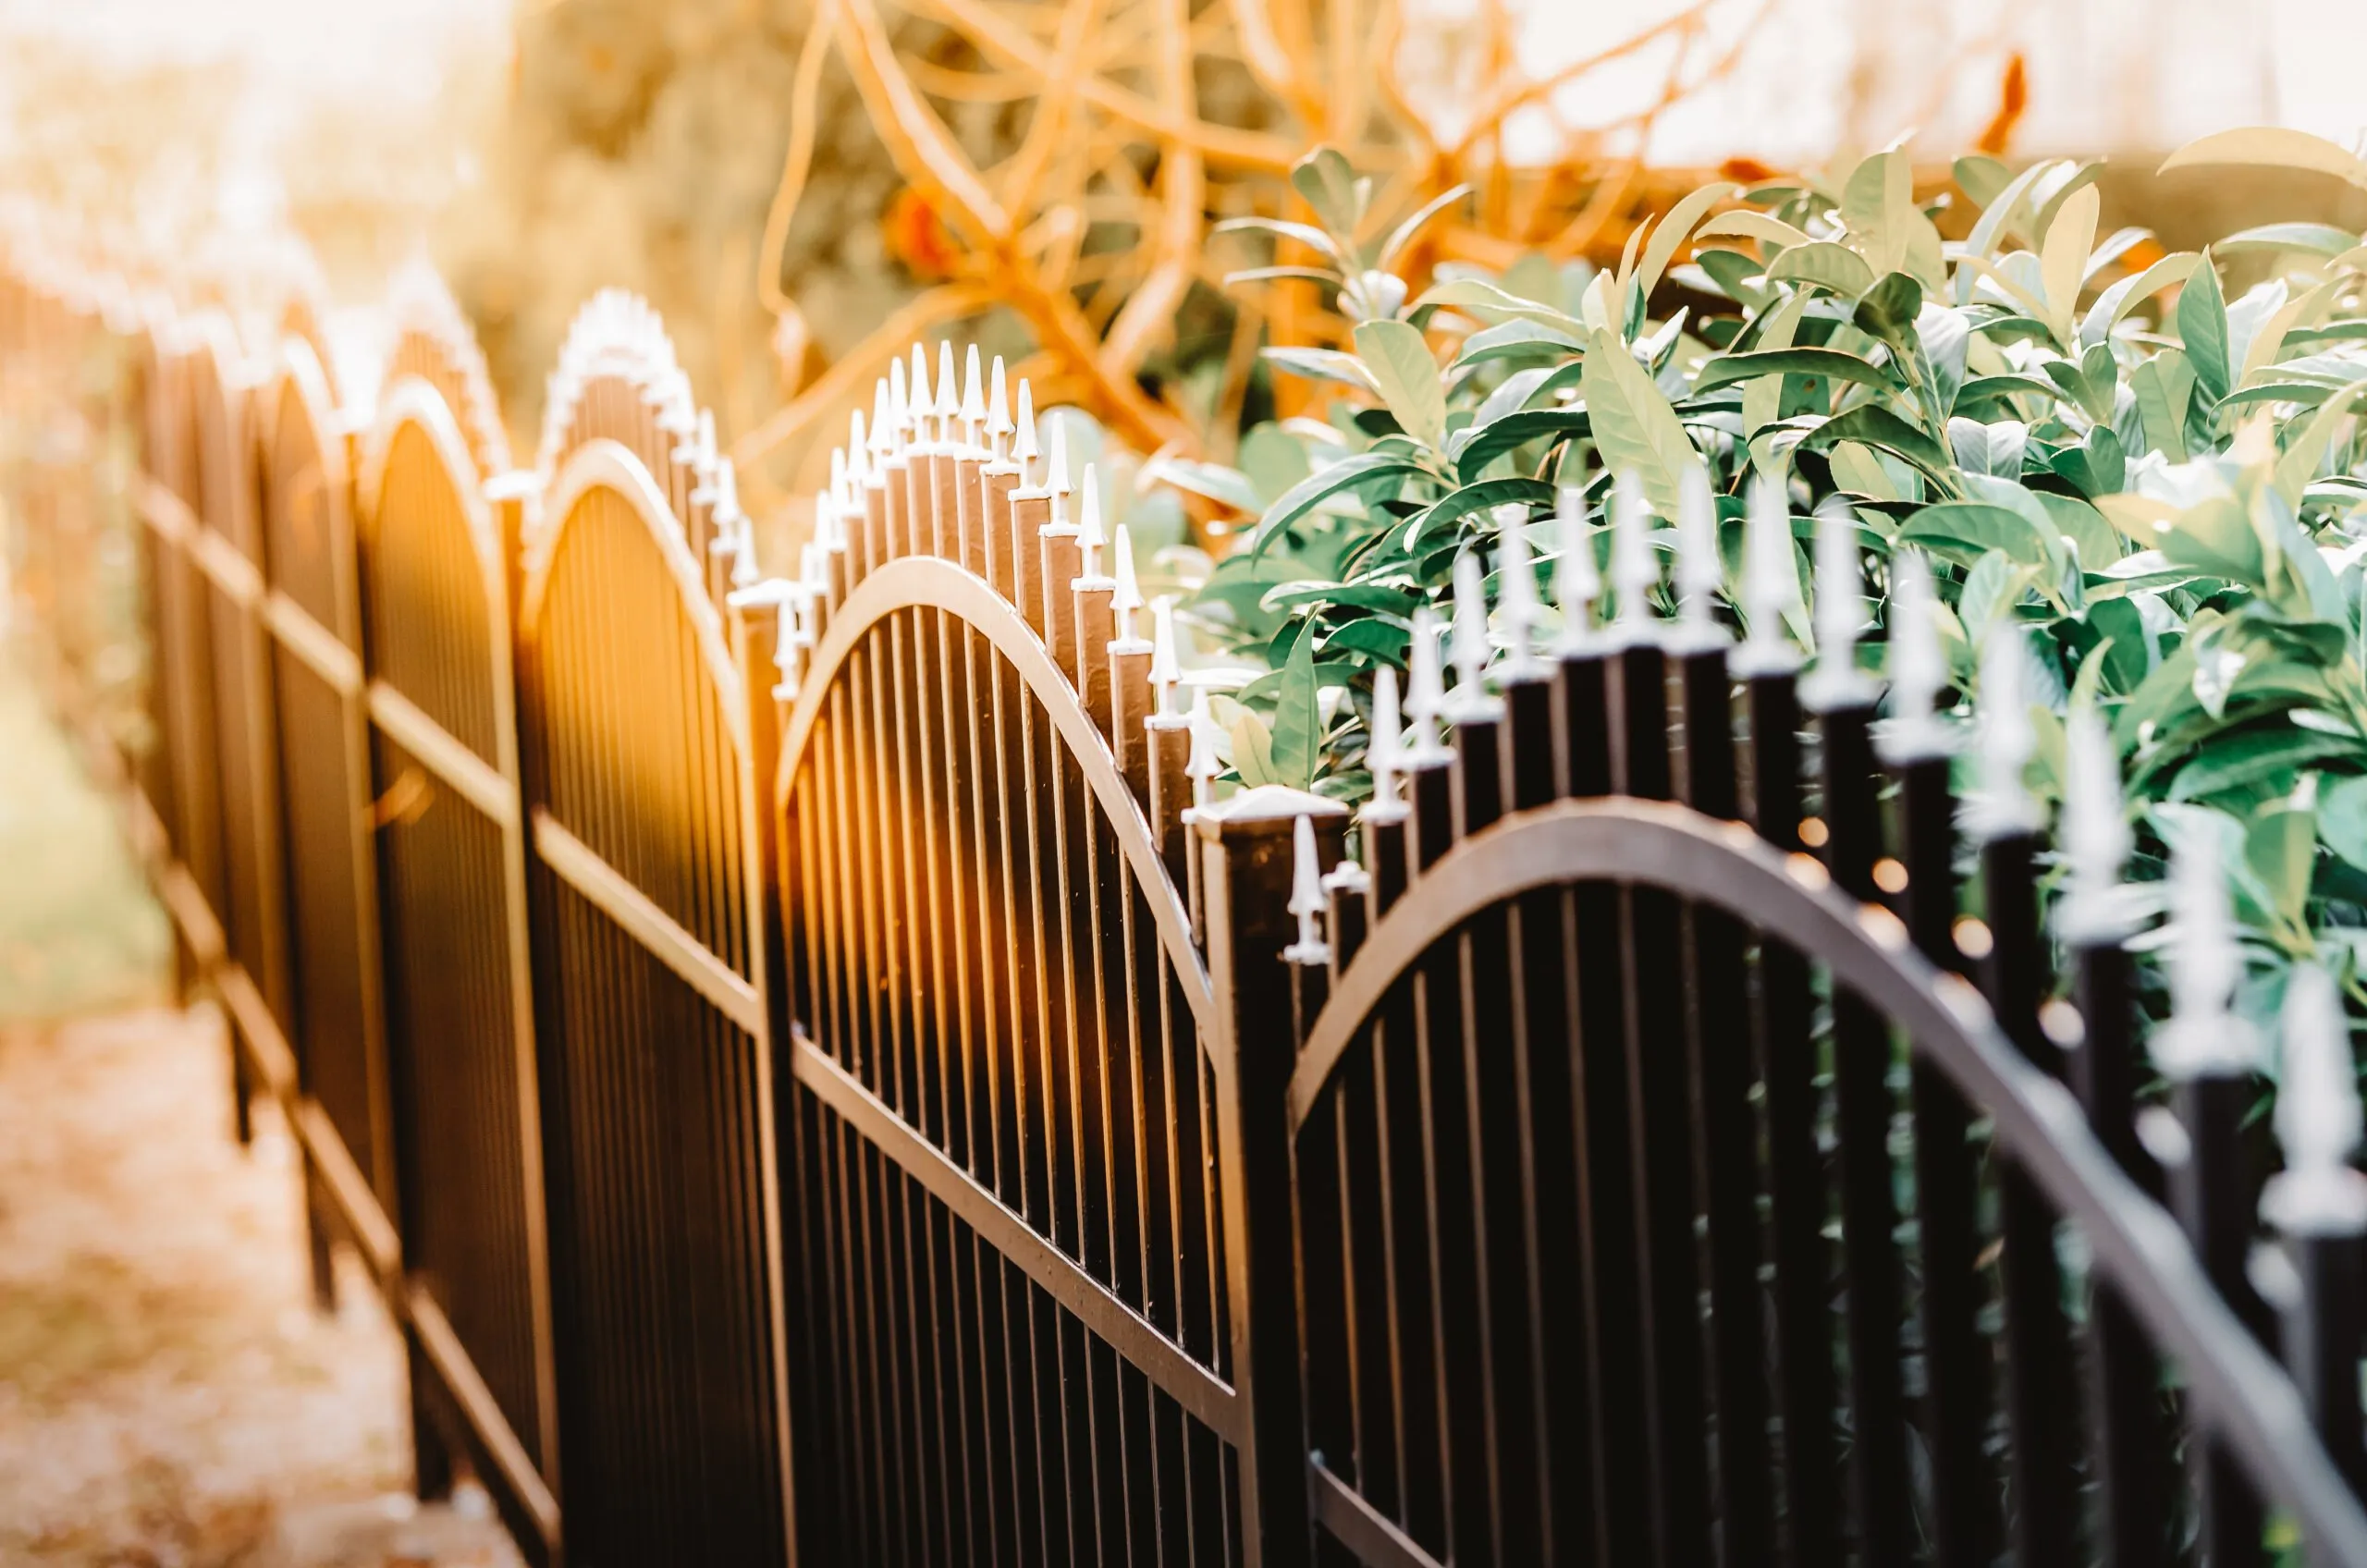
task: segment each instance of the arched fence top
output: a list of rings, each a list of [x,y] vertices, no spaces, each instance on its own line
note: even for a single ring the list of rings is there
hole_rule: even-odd
[[[596,293],[573,317],[550,379],[535,469],[548,478],[557,474],[579,445],[603,436],[629,442],[627,430],[610,428],[612,412],[587,401],[586,393],[594,383],[611,378],[632,389],[636,398],[655,401],[658,424],[688,438],[698,412],[657,312],[638,295],[612,288]],[[662,443],[668,452],[675,443],[669,439]]]
[[[932,556],[908,556],[886,562],[870,571],[836,609],[800,683],[798,699],[786,722],[774,789],[775,810],[784,809],[829,691],[845,664],[875,627],[898,611],[923,606],[943,612],[987,641],[1012,666],[1047,713],[1094,795],[1157,922],[1162,946],[1190,1003],[1196,1023],[1205,1030],[1212,1023],[1210,983],[1203,956],[1193,939],[1187,909],[1163,862],[1142,810],[1091,716],[1085,712],[1067,677],[1022,615],[989,584],[956,562]]]
[[[389,308],[395,333],[392,361],[384,378],[390,386],[408,376],[422,376],[442,391],[466,440],[464,448],[479,479],[488,479],[513,467],[508,437],[483,351],[474,333],[439,274],[423,263],[400,269],[392,283]]]
[[[497,690],[506,688],[509,660],[509,550],[484,486],[477,481],[470,447],[441,389],[420,375],[407,374],[396,380],[378,402],[374,419],[360,441],[356,508],[357,539],[377,539],[384,521],[388,467],[399,436],[406,428],[414,430],[435,454],[467,533],[480,572]]]
[[[707,674],[718,692],[733,741],[745,756],[751,741],[741,675],[731,656],[722,617],[710,597],[702,572],[659,485],[641,459],[619,441],[598,437],[577,449],[547,489],[538,517],[531,519],[525,533],[518,628],[521,643],[531,646],[538,640],[554,570],[582,502],[597,490],[617,495],[643,524],[683,606]]]
[[[1374,925],[1310,1031],[1290,1083],[1293,1124],[1304,1125],[1368,1017],[1433,944],[1483,910],[1540,888],[1596,880],[1663,889],[1772,933],[1830,968],[1834,978],[1892,1020],[1993,1125],[1998,1140],[2089,1242],[2096,1267],[2131,1305],[2155,1342],[2177,1359],[2204,1420],[2228,1438],[2262,1491],[2287,1503],[2325,1561],[2367,1564],[2367,1513],[2328,1457],[2289,1380],[2213,1287],[2175,1220],[2128,1177],[2096,1139],[2071,1092],[2015,1049],[1971,984],[1924,959],[1891,912],[1846,897],[1815,859],[1777,851],[1744,824],[1716,821],[1679,805],[1623,798],[1563,802],[1509,816],[1450,848],[1421,877],[1419,896],[1402,900]]]

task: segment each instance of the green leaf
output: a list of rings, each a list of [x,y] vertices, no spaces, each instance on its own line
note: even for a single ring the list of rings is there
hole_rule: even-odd
[[[1441,374],[1421,332],[1406,322],[1385,320],[1357,324],[1354,335],[1358,353],[1382,398],[1403,429],[1434,449],[1443,444],[1446,410]]]
[[[1593,435],[1606,469],[1614,474],[1631,471],[1637,473],[1655,510],[1662,517],[1675,517],[1681,473],[1699,459],[1674,409],[1650,378],[1610,332],[1597,328],[1590,339],[1580,385]]]
[[[2181,344],[2198,385],[2212,402],[2224,398],[2232,386],[2234,368],[2230,361],[2228,324],[2225,298],[2208,250],[2204,251],[2203,261],[2181,290],[2176,313]]]
[[[1252,510],[1260,510],[1307,477],[1312,471],[1305,445],[1278,424],[1270,422],[1255,425],[1240,442],[1236,464],[1253,484],[1261,504]]]
[[[2216,496],[2181,513],[2157,535],[2158,546],[2170,560],[2227,581],[2258,588],[2265,586],[2265,565],[2260,539],[2240,502],[2231,496]]]
[[[2037,395],[2046,399],[2050,407],[2060,396],[2060,390],[2049,380],[2023,374],[2002,374],[1968,378],[1958,394],[1957,402],[1971,403],[1985,398],[2025,395]]]
[[[1718,181],[1699,188],[1678,202],[1655,227],[1643,251],[1635,276],[1643,294],[1649,298],[1670,260],[1704,214],[1713,206],[1735,194],[1737,188],[1729,182]]]
[[[1563,331],[1526,319],[1516,318],[1469,334],[1453,365],[1456,369],[1495,361],[1543,358],[1555,359],[1582,350],[1581,339]]]
[[[2217,737],[2203,746],[2195,759],[2179,769],[2167,798],[2174,801],[2202,799],[2272,778],[2275,774],[2336,756],[2357,754],[2360,742],[2350,738],[2299,729],[2281,721]]]
[[[1253,710],[1237,704],[1230,733],[1234,768],[1244,785],[1251,788],[1283,782],[1272,761],[1272,734],[1267,723]]]
[[[1352,455],[1309,475],[1269,507],[1258,525],[1252,545],[1252,556],[1262,553],[1275,538],[1331,496],[1360,484],[1385,477],[1423,475],[1427,471],[1408,459],[1380,452]]]
[[[1993,551],[2016,564],[2049,570],[2054,563],[2044,539],[2028,518],[2007,508],[1984,502],[1948,501],[1924,508],[1908,517],[1898,536],[1899,544],[1917,545],[1968,565],[1975,564]]]
[[[2171,462],[2184,462],[2188,456],[2184,434],[2196,375],[2187,356],[2177,349],[2164,349],[2140,363],[2129,379],[2150,448],[2161,451]]]
[[[2252,822],[2246,835],[2243,862],[2273,899],[2273,913],[2298,927],[2304,925],[2317,837],[2314,811],[2288,809],[2263,814]]]
[[[2337,143],[2297,129],[2255,126],[2210,134],[2180,148],[2160,165],[2160,173],[2187,167],[2230,166],[2292,168],[2333,175],[2362,189],[2367,189],[2367,161]]]
[[[2100,296],[2080,324],[2079,337],[2081,347],[2092,347],[2108,340],[2113,328],[2130,309],[2160,291],[2189,279],[2201,263],[2201,257],[2190,252],[2178,252],[2163,257],[2140,272],[2109,286]]]
[[[1588,326],[1562,312],[1530,301],[1478,279],[1448,280],[1424,292],[1412,308],[1444,307],[1467,312],[1485,321],[1519,319],[1530,321],[1583,340]]]
[[[1780,253],[1766,270],[1770,282],[1790,281],[1821,287],[1853,300],[1873,286],[1876,276],[1863,258],[1841,245],[1828,241],[1811,241],[1808,244],[1792,246]]]
[[[1466,484],[1417,514],[1404,530],[1408,552],[1423,551],[1438,533],[1466,517],[1501,505],[1516,504],[1551,508],[1558,496],[1552,484],[1524,477],[1505,477]]]
[[[1354,234],[1362,220],[1363,208],[1354,170],[1346,157],[1334,148],[1318,147],[1301,159],[1291,170],[1291,183],[1330,230],[1340,235]]]
[[[2367,871],[2367,777],[2349,777],[2323,784],[2318,796],[2317,825],[2320,838],[2334,852],[2353,866]]]
[[[1322,732],[1315,659],[1316,622],[1312,616],[1304,619],[1282,670],[1269,753],[1269,765],[1278,781],[1299,790],[1312,786],[1321,753]]]
[[[1954,466],[1950,454],[1933,438],[1885,408],[1870,404],[1856,408],[1818,426],[1802,444],[1821,451],[1842,440],[1854,440],[1883,448],[1923,470],[1944,486],[1951,487],[1947,472]]]
[[[1911,353],[1916,342],[1913,333],[1914,323],[1922,307],[1922,288],[1915,278],[1902,272],[1890,272],[1875,283],[1855,305],[1853,322],[1862,331],[1888,345],[1895,353]]]
[[[2097,227],[2100,198],[2093,185],[2085,185],[2064,199],[2045,230],[2040,251],[2044,300],[2058,343],[2068,346],[2076,341],[2073,321]]]
[[[1161,459],[1150,467],[1147,476],[1244,512],[1254,514],[1263,510],[1264,501],[1246,474],[1223,465],[1177,458]]]
[[[1396,227],[1378,248],[1372,265],[1387,271],[1419,233],[1431,220],[1468,194],[1471,189],[1467,184],[1458,184],[1429,201]]]
[[[1537,409],[1508,414],[1474,432],[1455,452],[1458,477],[1469,484],[1498,457],[1541,436],[1578,437],[1588,434],[1592,418],[1585,409]]]
[[[1697,394],[1763,375],[1776,374],[1808,376],[1871,386],[1891,392],[1902,385],[1895,370],[1889,366],[1877,366],[1858,356],[1826,348],[1780,349],[1717,356],[1706,361],[1693,385]]]
[[[2034,497],[2052,517],[2058,531],[2076,547],[2082,570],[2098,574],[2124,556],[2122,538],[2094,506],[2079,498],[2048,492],[2033,492]]]
[[[2360,380],[2344,386],[2323,404],[2294,436],[2276,462],[2275,487],[2290,506],[2299,507],[2310,481],[2314,477],[2337,425],[2361,393],[2367,393],[2367,380]]]
[[[1282,371],[1310,379],[1347,386],[1376,397],[1380,396],[1380,388],[1370,372],[1357,357],[1339,350],[1270,346],[1260,350],[1261,357]]]
[[[1322,228],[1290,221],[1259,216],[1246,216],[1225,220],[1212,227],[1211,235],[1242,232],[1266,233],[1281,239],[1294,240],[1318,251],[1343,272],[1350,270],[1352,261],[1340,245]],[[1336,285],[1340,279],[1328,278]]]
[[[1348,621],[1332,631],[1323,650],[1327,664],[1337,656],[1355,654],[1402,667],[1407,660],[1411,639],[1409,631],[1404,626],[1374,616]]]

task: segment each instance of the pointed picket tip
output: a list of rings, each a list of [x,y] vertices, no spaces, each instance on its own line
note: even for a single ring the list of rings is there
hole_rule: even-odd
[[[1977,705],[1979,788],[1968,812],[1968,825],[1978,839],[1993,839],[2035,830],[2043,820],[2038,803],[2029,790],[2023,776],[2036,750],[2037,737],[2029,714],[2032,699],[2030,653],[2020,631],[2009,624],[1996,629],[1983,653]]]
[[[1031,383],[1024,378],[1018,383],[1016,432],[1012,458],[1020,465],[1022,487],[1033,486],[1036,482],[1029,472],[1029,466],[1040,458],[1037,425],[1035,414]]]
[[[1744,644],[1736,667],[1748,674],[1783,674],[1797,668],[1800,657],[1784,627],[1785,613],[1798,605],[1799,589],[1788,503],[1778,482],[1762,472],[1752,480],[1747,502],[1743,578],[1740,595],[1747,624]]]
[[[2172,841],[2168,880],[2167,962],[2164,965],[2171,995],[2172,1015],[2147,1036],[2148,1052],[2165,1076],[2177,1080],[2246,1074],[2258,1065],[2261,1043],[2251,1026],[2230,1010],[2234,994],[2247,967],[2238,943],[2219,843],[2206,828],[2189,827]]]
[[[966,438],[975,446],[979,426],[985,422],[987,414],[980,351],[975,344],[967,347],[960,417],[967,427]]]
[[[1496,508],[1500,588],[1499,613],[1508,649],[1501,668],[1502,679],[1508,682],[1538,679],[1546,674],[1546,667],[1537,656],[1533,646],[1539,608],[1532,551],[1527,535],[1527,508],[1518,503]]]
[[[991,361],[990,383],[987,411],[987,429],[990,435],[997,437],[1008,436],[1014,428],[1009,394],[1007,372],[1004,359],[998,354]]]
[[[1127,524],[1121,522],[1116,526],[1111,542],[1112,559],[1110,564],[1115,585],[1112,601],[1113,610],[1125,620],[1121,636],[1131,636],[1131,614],[1143,607]]]
[[[927,361],[924,345],[916,340],[910,349],[910,370],[902,422],[908,429],[915,429],[919,420],[932,416],[934,410],[927,375]]]
[[[1629,638],[1652,635],[1656,624],[1649,595],[1650,589],[1660,584],[1661,573],[1649,539],[1650,512],[1640,479],[1633,471],[1623,471],[1614,478],[1612,507],[1613,544],[1611,586],[1618,600],[1615,629]]]
[[[2279,1020],[2281,1060],[2274,1124],[2286,1158],[2286,1170],[2269,1182],[2263,1194],[2262,1216],[2287,1234],[2353,1235],[2367,1230],[2367,1179],[2349,1164],[2361,1136],[2361,1109],[2349,1021],[2338,985],[2324,969],[2312,962],[2296,965],[2290,972]]]
[[[958,418],[961,410],[960,386],[957,375],[955,349],[949,338],[939,340],[936,402],[931,411],[941,421],[951,421]]]
[[[1928,561],[1919,550],[1900,549],[1892,556],[1890,623],[1886,649],[1891,693],[1891,717],[1883,736],[1884,755],[1900,763],[1947,755],[1953,745],[1953,732],[1935,711],[1935,704],[1949,683],[1948,665],[1938,633],[1938,603]]]
[[[1171,713],[1173,688],[1181,678],[1173,621],[1174,595],[1162,595],[1152,604],[1154,620],[1153,656],[1149,673],[1151,680],[1159,687],[1161,714]]]
[[[2122,874],[2134,845],[2121,790],[2118,753],[2103,716],[2091,704],[2075,708],[2067,720],[2065,795],[2058,833],[2068,874],[2055,925],[2066,940],[2074,944],[2119,944],[2136,925]]]
[[[1801,686],[1802,700],[1812,711],[1828,712],[1871,703],[1879,691],[1875,682],[1856,665],[1856,647],[1867,619],[1863,565],[1857,539],[1858,521],[1845,500],[1829,496],[1818,504],[1815,559],[1815,604],[1811,619],[1816,642],[1814,664]]]
[[[1563,624],[1559,645],[1564,654],[1583,651],[1593,644],[1596,632],[1591,623],[1593,607],[1602,594],[1601,576],[1594,556],[1591,529],[1587,521],[1583,488],[1565,484],[1557,491],[1556,507],[1559,554],[1556,563],[1554,590]]]
[[[1460,722],[1483,720],[1499,713],[1502,704],[1486,691],[1486,671],[1490,654],[1483,568],[1475,550],[1466,545],[1458,555],[1453,567],[1454,600],[1450,635],[1452,659],[1456,668],[1457,684],[1447,699],[1447,709]]]

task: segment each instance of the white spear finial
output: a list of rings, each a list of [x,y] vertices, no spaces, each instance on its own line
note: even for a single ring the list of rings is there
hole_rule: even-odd
[[[2313,962],[2291,969],[2279,1020],[2281,1058],[2274,1125],[2286,1157],[2286,1170],[2267,1182],[2261,1204],[2263,1216],[2287,1234],[2347,1235],[2367,1230],[2367,1179],[2349,1164],[2361,1136],[2361,1109],[2349,1025],[2339,989],[2332,975]]]
[[[2168,962],[2164,965],[2171,995],[2173,1015],[2149,1036],[2148,1048],[2163,1073],[2176,1079],[2241,1074],[2251,1070],[2258,1059],[2258,1039],[2249,1024],[2231,1011],[2232,995],[2244,974],[2244,961],[2237,937],[2218,840],[2206,826],[2193,824],[2173,837],[2168,881]]]
[[[2073,709],[2067,722],[2065,796],[2058,831],[2069,875],[2055,923],[2065,940],[2074,944],[2117,945],[2130,926],[2121,877],[2134,841],[2123,806],[2118,756],[2103,717],[2090,704]]]
[[[940,442],[950,445],[954,437],[954,425],[960,416],[962,405],[953,344],[949,339],[940,339],[938,369],[937,396],[933,410],[938,422],[938,435]]]
[[[1724,582],[1719,550],[1715,496],[1706,466],[1697,461],[1686,464],[1680,474],[1675,577],[1679,598],[1679,620],[1685,641],[1699,647],[1723,644],[1728,639],[1714,619],[1714,597]]]
[[[1146,647],[1134,634],[1134,613],[1144,606],[1139,591],[1127,524],[1121,522],[1116,526],[1111,547],[1114,587],[1111,603],[1116,634],[1110,645],[1113,649],[1138,654]]]
[[[1014,428],[1012,415],[1005,362],[999,354],[992,359],[986,428],[988,435],[990,462],[999,466],[1005,461],[1005,443]]]
[[[2038,805],[2025,785],[2023,775],[2036,749],[2036,735],[2029,716],[2031,700],[2030,655],[2020,632],[2008,625],[1993,633],[1982,657],[1979,700],[1980,789],[1968,812],[1968,827],[1984,841],[2034,830],[2042,820]]]
[[[1081,570],[1076,583],[1099,586],[1110,582],[1101,570],[1100,554],[1106,544],[1097,465],[1088,462],[1083,470],[1077,532],[1081,554]]]
[[[980,428],[987,419],[987,409],[983,386],[980,351],[975,342],[967,347],[963,381],[963,389],[959,416],[963,428],[963,447],[968,451],[977,451]]]
[[[1036,483],[1030,477],[1030,466],[1040,457],[1031,384],[1024,378],[1019,383],[1017,400],[1018,412],[1012,458],[1020,469],[1022,489],[1030,489]]]
[[[1532,554],[1527,535],[1527,507],[1517,503],[1496,508],[1494,517],[1498,528],[1499,615],[1509,648],[1499,671],[1502,681],[1509,683],[1542,678],[1546,671],[1532,646],[1539,608]]]
[[[841,498],[850,506],[854,504],[867,477],[870,462],[864,413],[859,408],[850,412],[849,437],[846,448],[847,467]]]
[[[1409,661],[1409,676],[1404,708],[1413,720],[1413,741],[1402,753],[1404,766],[1421,768],[1446,761],[1451,753],[1440,737],[1438,725],[1445,703],[1439,644],[1441,628],[1436,612],[1425,604],[1415,610]]]
[[[1174,596],[1162,594],[1152,606],[1154,624],[1153,655],[1149,674],[1158,692],[1158,716],[1171,717],[1175,714],[1173,704],[1175,688],[1181,678],[1173,624]]]
[[[734,510],[738,538],[730,576],[731,582],[736,586],[753,583],[759,576],[753,520],[744,513],[737,510],[735,498]]]
[[[1320,923],[1329,907],[1318,858],[1312,816],[1300,815],[1294,827],[1293,890],[1287,909],[1298,921],[1297,940],[1283,949],[1284,962],[1308,966],[1329,963],[1331,952]]]
[[[1778,482],[1763,472],[1754,478],[1748,494],[1742,591],[1743,609],[1748,621],[1746,639],[1736,664],[1747,674],[1785,673],[1797,668],[1799,658],[1784,631],[1784,615],[1798,604],[1799,589],[1788,504]]]
[[[1453,570],[1454,599],[1451,625],[1451,655],[1457,671],[1457,683],[1449,699],[1448,710],[1458,724],[1493,717],[1501,711],[1502,703],[1486,692],[1485,673],[1490,655],[1484,571],[1476,551],[1466,545],[1457,556]]]
[[[1647,641],[1657,633],[1648,593],[1660,582],[1660,570],[1650,542],[1650,511],[1639,479],[1632,471],[1619,472],[1614,481],[1612,508],[1613,535],[1612,586],[1618,599],[1616,628],[1625,640]]]
[[[1071,527],[1067,508],[1067,498],[1072,491],[1066,437],[1067,421],[1060,419],[1050,419],[1049,423],[1049,455],[1047,484],[1051,496],[1050,520],[1047,527],[1064,531]]]
[[[1187,761],[1187,773],[1193,784],[1193,809],[1196,812],[1209,805],[1213,781],[1221,769],[1215,747],[1215,729],[1208,707],[1207,688],[1196,687],[1194,692],[1191,718],[1192,745]]]
[[[926,354],[923,344],[916,340],[910,349],[910,370],[904,423],[914,447],[926,447],[931,434],[924,422],[930,419],[935,411],[929,386]]]
[[[1402,738],[1404,729],[1400,705],[1398,679],[1395,668],[1383,664],[1375,672],[1370,729],[1367,750],[1367,766],[1373,781],[1373,794],[1365,815],[1369,817],[1386,817],[1403,813],[1404,806],[1399,793],[1398,777],[1403,766]]]
[[[821,493],[823,497],[834,497],[845,490],[848,481],[847,452],[841,448],[833,448],[829,455],[829,478],[827,489]],[[817,507],[817,521],[820,514]]]
[[[1952,733],[1933,709],[1948,684],[1948,668],[1938,632],[1939,606],[1928,561],[1919,550],[1900,549],[1891,557],[1891,606],[1887,654],[1891,689],[1891,719],[1883,742],[1886,756],[1903,763],[1944,755],[1951,749]]]
[[[1856,643],[1865,622],[1865,598],[1856,520],[1846,500],[1829,496],[1817,507],[1815,633],[1817,663],[1803,686],[1802,698],[1811,709],[1824,712],[1870,701],[1874,693],[1870,680],[1855,666]]]
[[[1583,490],[1577,486],[1562,486],[1557,495],[1558,547],[1555,591],[1564,625],[1558,647],[1564,655],[1581,652],[1592,645],[1594,634],[1591,623],[1594,603],[1600,597],[1601,579],[1595,558],[1591,531],[1587,522]]]

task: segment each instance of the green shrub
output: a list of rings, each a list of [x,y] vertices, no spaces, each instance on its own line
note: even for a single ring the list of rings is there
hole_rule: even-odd
[[[1290,232],[1325,255],[1354,349],[1269,348],[1276,371],[1344,385],[1328,417],[1254,430],[1236,469],[1167,466],[1169,479],[1255,517],[1189,606],[1200,633],[1265,671],[1217,708],[1228,762],[1251,783],[1271,777],[1359,799],[1371,672],[1404,663],[1417,607],[1449,610],[1458,554],[1483,557],[1491,605],[1501,594],[1502,529],[1522,528],[1543,583],[1551,582],[1556,492],[1577,486],[1599,555],[1613,473],[1634,473],[1657,517],[1674,520],[1687,469],[1707,467],[1727,576],[1718,615],[1736,628],[1745,493],[1763,474],[1788,497],[1806,604],[1812,511],[1836,496],[1859,522],[1875,618],[1859,656],[1879,668],[1893,551],[1915,545],[1932,561],[1959,726],[1978,704],[1981,650],[2006,627],[2023,632],[2041,665],[2032,792],[2060,799],[2066,713],[2091,703],[2110,719],[2148,877],[2168,832],[2222,834],[2255,958],[2244,1009],[2272,1014],[2290,962],[2322,956],[2352,987],[2367,930],[2367,497],[2356,404],[2367,386],[2366,248],[2354,233],[2287,223],[2229,236],[2203,253],[2162,254],[2141,230],[2098,235],[2097,164],[1959,162],[1947,197],[1919,202],[1903,152],[1867,158],[1837,187],[1809,178],[1702,189],[1635,239],[1616,270],[1520,268],[1498,279],[1451,272],[1417,298],[1393,277],[1360,184],[1333,153],[1315,153],[1297,175],[1323,229]],[[2276,133],[2244,132],[2199,150],[2205,161],[2315,161],[2367,187],[2367,167],[2335,148]],[[2273,279],[2227,299],[2224,262],[2268,251]]]

